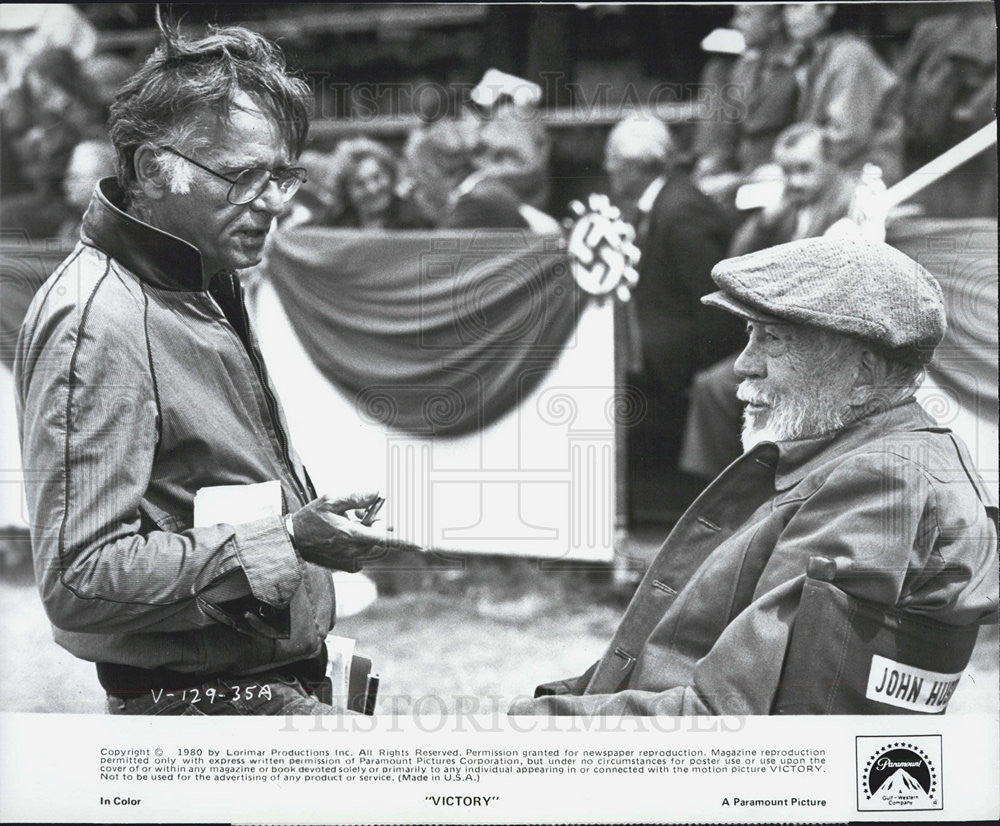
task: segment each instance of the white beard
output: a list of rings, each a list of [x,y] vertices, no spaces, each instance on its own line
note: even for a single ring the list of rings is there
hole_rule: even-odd
[[[799,387],[796,393],[775,397],[750,388],[751,382],[745,382],[739,386],[738,396],[742,401],[759,400],[769,405],[763,421],[757,421],[759,416],[744,410],[741,437],[744,453],[763,441],[779,442],[814,437],[842,429],[852,417],[850,406],[844,402],[854,385],[853,376],[845,376],[839,381],[827,373],[826,380]]]
[[[747,452],[758,444],[765,441],[774,442],[782,440],[782,435],[767,423],[759,428],[750,423],[748,414],[744,411],[741,439],[743,451]]]

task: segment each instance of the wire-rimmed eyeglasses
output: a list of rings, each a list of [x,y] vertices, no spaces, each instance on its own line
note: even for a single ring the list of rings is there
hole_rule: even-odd
[[[275,170],[263,167],[254,167],[240,170],[234,178],[230,178],[184,154],[173,147],[164,145],[158,148],[172,153],[231,185],[227,195],[228,202],[234,205],[244,205],[252,202],[266,190],[272,180],[276,183],[283,203],[289,201],[307,179],[306,170],[300,167],[291,167]]]

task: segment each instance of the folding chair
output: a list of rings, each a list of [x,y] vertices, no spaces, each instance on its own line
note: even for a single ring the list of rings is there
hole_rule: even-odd
[[[910,611],[893,609],[850,596],[836,584],[851,576],[850,570],[839,570],[836,561],[823,557],[810,558],[802,595],[772,710],[772,714],[872,714],[943,713],[971,657],[979,625],[951,626]]]

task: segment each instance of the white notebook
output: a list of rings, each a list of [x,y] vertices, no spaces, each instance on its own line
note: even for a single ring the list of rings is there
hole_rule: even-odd
[[[203,487],[196,492],[194,502],[194,527],[202,527],[222,523],[235,525],[253,521],[269,516],[280,516],[282,512],[282,495],[280,482],[275,479],[266,482],[244,485],[230,485]]]

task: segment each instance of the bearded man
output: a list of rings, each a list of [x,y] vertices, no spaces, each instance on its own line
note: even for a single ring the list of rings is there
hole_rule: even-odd
[[[884,243],[812,237],[720,262],[711,273],[720,290],[701,299],[746,319],[749,341],[735,364],[745,409],[744,454],[712,482],[681,518],[652,563],[603,657],[581,677],[540,686],[534,699],[514,702],[513,714],[763,714],[942,710],[947,704],[934,694],[927,709],[915,709],[909,698],[879,697],[878,668],[886,658],[869,651],[859,661],[853,614],[842,634],[823,627],[809,641],[805,679],[789,665],[798,630],[806,625],[806,595],[814,592],[814,568],[836,570],[834,598],[858,606],[859,616],[889,618],[869,636],[888,635],[894,644],[915,625],[919,664],[897,655],[901,672],[956,672],[947,641],[959,637],[971,652],[977,625],[997,622],[997,515],[960,439],[934,422],[912,397],[926,364],[945,331],[944,303],[939,285],[923,267]],[[816,689],[809,701],[782,702],[804,682]],[[855,691],[843,705],[823,698]]]
[[[828,139],[821,127],[801,122],[786,129],[778,137],[774,147],[774,160],[783,172],[784,190],[780,199],[751,216],[735,233],[729,248],[729,256],[734,257],[789,241],[820,235],[848,213],[858,181],[856,177],[838,167],[828,156]],[[708,481],[740,454],[738,435],[742,410],[735,393],[738,380],[732,367],[738,353],[733,353],[711,366],[697,372],[692,379],[688,411],[679,463],[682,470]]]
[[[36,578],[56,641],[79,658],[94,662],[112,714],[226,714],[335,713],[315,695],[328,659],[324,640],[334,621],[334,592],[328,568],[355,570],[387,537],[351,518],[350,511],[375,503],[376,494],[319,497],[289,439],[288,428],[249,319],[237,271],[259,264],[269,230],[306,175],[295,163],[307,135],[309,87],[287,74],[281,52],[254,32],[233,27],[190,41],[165,28],[163,43],[120,91],[111,111],[110,132],[117,155],[117,177],[99,181],[83,221],[80,243],[35,296],[23,322],[15,359],[18,412]],[[198,518],[197,493],[204,490],[218,505]]]

